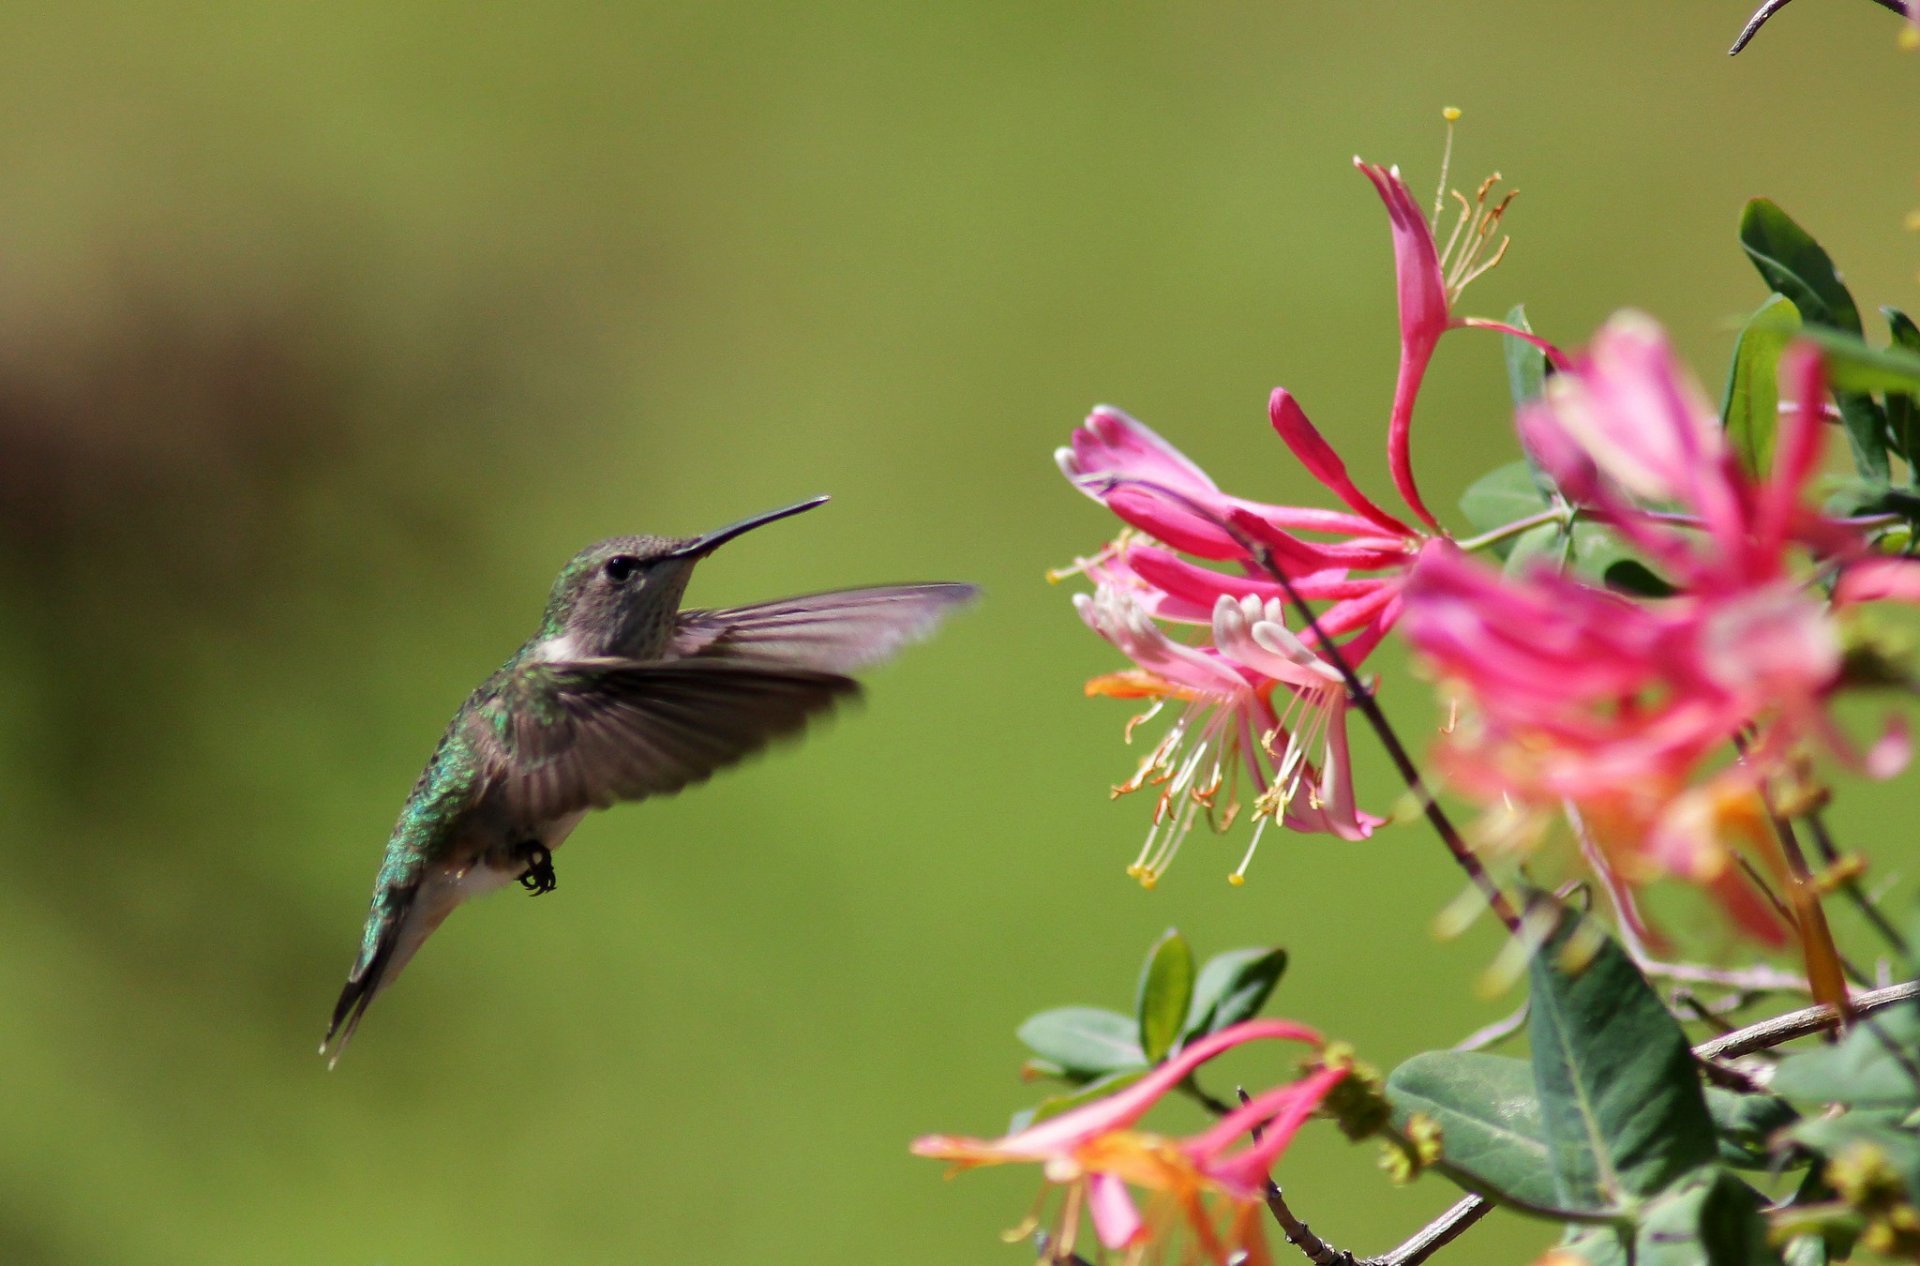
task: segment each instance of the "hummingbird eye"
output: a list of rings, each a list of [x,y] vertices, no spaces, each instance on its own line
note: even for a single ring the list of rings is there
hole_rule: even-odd
[[[615,584],[625,584],[640,568],[640,559],[630,555],[619,555],[610,559],[604,564],[603,571],[607,578]]]

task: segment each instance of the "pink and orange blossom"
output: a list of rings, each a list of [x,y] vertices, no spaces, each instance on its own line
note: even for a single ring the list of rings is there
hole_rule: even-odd
[[[1300,1080],[1262,1092],[1191,1139],[1141,1132],[1135,1128],[1145,1113],[1212,1059],[1230,1049],[1261,1040],[1297,1041],[1318,1047],[1323,1043],[1316,1031],[1288,1021],[1246,1021],[1194,1042],[1132,1084],[1107,1096],[993,1140],[934,1134],[913,1142],[913,1153],[951,1162],[954,1170],[1011,1163],[1039,1163],[1048,1185],[1064,1192],[1054,1243],[1070,1252],[1084,1212],[1104,1248],[1139,1254],[1186,1234],[1193,1259],[1223,1265],[1237,1252],[1254,1264],[1268,1261],[1261,1228],[1266,1175],[1312,1112],[1347,1074],[1345,1066],[1319,1066]],[[1143,1210],[1134,1192],[1146,1197]]]
[[[1381,195],[1392,227],[1400,308],[1401,358],[1387,434],[1388,461],[1396,485],[1415,518],[1412,524],[1365,495],[1290,391],[1272,391],[1268,420],[1291,454],[1345,509],[1263,503],[1225,492],[1202,468],[1149,428],[1109,405],[1096,408],[1055,457],[1069,481],[1129,525],[1116,541],[1074,568],[1096,582],[1096,592],[1075,598],[1084,620],[1135,662],[1136,669],[1094,678],[1087,693],[1152,701],[1127,732],[1170,702],[1181,705],[1180,716],[1116,793],[1157,788],[1152,832],[1130,872],[1151,887],[1202,814],[1223,831],[1242,808],[1233,791],[1244,775],[1254,790],[1255,846],[1267,822],[1280,821],[1293,830],[1364,839],[1379,822],[1354,806],[1345,732],[1349,680],[1398,620],[1407,571],[1441,533],[1415,486],[1409,449],[1413,401],[1439,339],[1448,329],[1481,325],[1541,343],[1523,330],[1454,315],[1452,305],[1467,284],[1498,262],[1506,241],[1488,251],[1508,201],[1487,207],[1488,181],[1473,202],[1455,194],[1462,215],[1442,249],[1396,172],[1356,162]],[[1175,641],[1162,624],[1200,626],[1198,642]],[[1310,617],[1289,603],[1319,604]],[[1229,877],[1242,882],[1246,859]]]
[[[1486,204],[1499,175],[1482,182],[1472,203],[1457,192],[1452,193],[1460,212],[1443,248],[1437,242],[1442,204],[1437,201],[1432,222],[1424,218],[1396,167],[1387,168],[1355,158],[1353,163],[1373,184],[1387,210],[1392,230],[1399,312],[1400,356],[1389,423],[1388,450],[1392,478],[1403,499],[1425,525],[1438,533],[1442,529],[1421,498],[1414,478],[1411,456],[1411,428],[1416,396],[1442,336],[1451,329],[1472,327],[1500,331],[1527,340],[1558,361],[1559,350],[1529,332],[1504,323],[1455,315],[1453,307],[1469,284],[1499,263],[1509,242],[1503,237],[1496,248],[1490,244],[1516,192],[1511,191],[1491,206]]]
[[[1238,789],[1243,779],[1250,786],[1256,822],[1253,840],[1232,879],[1239,883],[1266,824],[1277,820],[1295,830],[1323,832],[1349,839],[1365,838],[1379,822],[1355,806],[1346,732],[1347,695],[1341,676],[1285,628],[1279,599],[1218,597],[1214,604],[1211,645],[1197,646],[1174,640],[1151,618],[1140,590],[1119,567],[1097,562],[1088,566],[1100,579],[1094,593],[1075,595],[1075,605],[1087,623],[1136,664],[1136,669],[1093,679],[1088,693],[1152,701],[1136,725],[1170,702],[1180,705],[1175,719],[1116,795],[1151,789],[1156,797],[1152,830],[1129,872],[1150,888],[1158,882],[1202,813],[1223,830],[1242,809]]]
[[[1708,889],[1749,934],[1779,944],[1790,929],[1735,867],[1735,853],[1796,891],[1771,835],[1761,793],[1814,743],[1884,777],[1905,761],[1904,737],[1893,729],[1865,755],[1856,754],[1827,713],[1844,661],[1834,609],[1860,597],[1920,595],[1913,564],[1869,557],[1858,533],[1817,513],[1807,491],[1820,460],[1824,391],[1817,358],[1799,351],[1785,363],[1800,403],[1781,415],[1774,469],[1761,478],[1742,471],[1705,396],[1678,365],[1659,327],[1638,314],[1623,314],[1603,328],[1586,354],[1519,416],[1523,438],[1558,486],[1652,561],[1676,589],[1670,598],[1634,599],[1544,569],[1506,578],[1446,547],[1425,552],[1406,585],[1403,627],[1418,652],[1474,703],[1474,714],[1442,744],[1441,759],[1454,784],[1487,802],[1549,813],[1574,805],[1607,864],[1630,886],[1668,875]],[[1830,601],[1814,583],[1822,572],[1841,576]],[[1802,923],[1818,915],[1796,900]]]

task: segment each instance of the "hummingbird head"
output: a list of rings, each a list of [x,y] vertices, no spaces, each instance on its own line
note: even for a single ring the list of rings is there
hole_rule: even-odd
[[[552,589],[538,639],[551,645],[549,658],[564,659],[609,656],[649,658],[664,650],[694,565],[721,545],[757,527],[816,507],[829,499],[821,496],[751,517],[697,537],[626,536],[607,539],[583,549],[563,568]]]

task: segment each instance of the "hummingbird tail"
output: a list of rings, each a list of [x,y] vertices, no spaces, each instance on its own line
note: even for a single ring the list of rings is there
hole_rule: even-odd
[[[329,1070],[336,1066],[366,1010],[383,986],[399,938],[397,934],[400,920],[389,921],[383,930],[374,953],[357,964],[344,987],[333,1011],[327,1032],[320,1046],[320,1054],[327,1057]]]
[[[363,948],[336,1003],[320,1053],[328,1057],[329,1069],[335,1066],[371,1002],[395,979],[427,936],[436,928],[455,903],[430,882],[423,901],[418,887],[383,892],[370,916]]]
[[[334,1068],[371,1002],[396,979],[417,950],[455,907],[463,896],[458,879],[437,873],[379,890],[364,935],[362,951],[336,1004],[320,1051]]]

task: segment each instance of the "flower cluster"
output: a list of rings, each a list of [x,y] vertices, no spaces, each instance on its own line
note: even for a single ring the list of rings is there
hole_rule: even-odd
[[[1502,324],[1454,314],[1460,291],[1505,252],[1491,244],[1511,196],[1489,205],[1490,179],[1472,200],[1456,193],[1459,212],[1443,248],[1436,241],[1441,215],[1424,220],[1398,172],[1355,161],[1381,197],[1392,225],[1400,312],[1400,362],[1388,429],[1388,465],[1415,523],[1386,510],[1357,487],[1341,459],[1288,390],[1274,390],[1268,420],[1290,453],[1344,508],[1266,504],[1224,492],[1206,472],[1146,426],[1110,406],[1097,407],[1056,456],[1069,481],[1128,525],[1117,540],[1069,570],[1086,574],[1096,589],[1075,599],[1083,620],[1133,662],[1135,668],[1091,680],[1087,693],[1147,701],[1127,733],[1171,703],[1179,708],[1174,720],[1115,794],[1150,790],[1155,800],[1150,834],[1129,872],[1149,887],[1156,884],[1199,819],[1224,831],[1250,802],[1254,824],[1251,843],[1229,880],[1239,884],[1266,825],[1363,840],[1382,821],[1356,807],[1345,727],[1356,672],[1399,618],[1406,578],[1439,529],[1413,479],[1410,444],[1414,397],[1443,333],[1472,325],[1532,337]],[[1189,641],[1167,630],[1171,624],[1199,633]]]
[[[1061,1195],[1059,1216],[1050,1233],[1060,1261],[1072,1251],[1084,1217],[1105,1249],[1126,1252],[1131,1263],[1151,1250],[1162,1256],[1184,1235],[1184,1260],[1223,1264],[1233,1259],[1261,1266],[1270,1261],[1262,1232],[1267,1175],[1307,1119],[1348,1073],[1345,1065],[1318,1065],[1299,1079],[1255,1095],[1199,1134],[1179,1139],[1136,1129],[1148,1110],[1190,1078],[1204,1064],[1230,1049],[1260,1040],[1288,1040],[1321,1046],[1318,1032],[1287,1021],[1254,1020],[1241,1023],[1194,1042],[1122,1090],[993,1140],[939,1135],[915,1140],[914,1153],[951,1162],[954,1170],[1013,1163],[1040,1164],[1046,1183],[1041,1203],[1056,1189]],[[1041,1227],[1038,1206],[1020,1235]]]
[[[1811,743],[1879,777],[1901,768],[1907,749],[1896,728],[1865,752],[1856,752],[1828,715],[1827,703],[1842,681],[1843,652],[1836,612],[1871,597],[1913,597],[1917,564],[1869,557],[1860,532],[1817,513],[1806,495],[1823,447],[1825,395],[1818,357],[1803,350],[1786,364],[1798,400],[1782,412],[1773,470],[1756,474],[1743,469],[1699,387],[1680,369],[1662,332],[1645,317],[1628,313],[1607,324],[1584,355],[1518,418],[1523,442],[1566,497],[1619,534],[1673,588],[1670,597],[1631,598],[1544,568],[1506,577],[1446,546],[1425,551],[1405,585],[1403,630],[1415,648],[1474,704],[1473,713],[1441,746],[1446,771],[1456,785],[1491,803],[1550,813],[1575,806],[1603,865],[1631,886],[1657,875],[1677,876],[1714,892],[1742,928],[1771,943],[1787,939],[1788,924],[1736,865],[1735,844],[1764,875],[1785,880],[1761,791],[1790,773]]]

